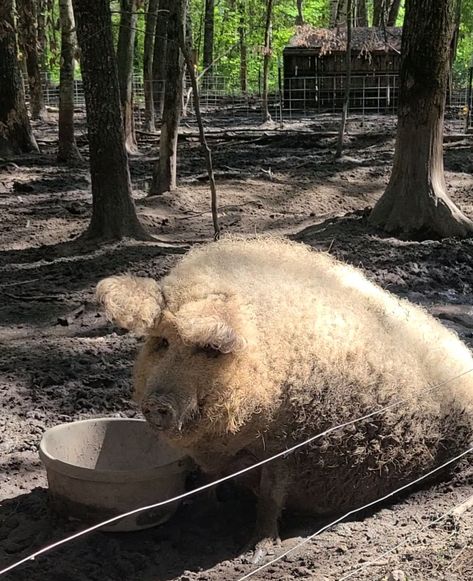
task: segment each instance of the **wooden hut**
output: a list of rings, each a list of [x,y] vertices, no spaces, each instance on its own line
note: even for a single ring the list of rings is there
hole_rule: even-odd
[[[347,33],[345,28],[330,29],[316,28],[306,25],[298,28],[283,53],[284,71],[284,94],[285,106],[294,109],[311,109],[335,111],[341,108],[345,86]],[[358,110],[369,111],[394,111],[397,106],[402,28],[389,27],[385,29],[370,27],[357,27],[352,30],[352,49],[351,54],[352,74],[350,108]]]

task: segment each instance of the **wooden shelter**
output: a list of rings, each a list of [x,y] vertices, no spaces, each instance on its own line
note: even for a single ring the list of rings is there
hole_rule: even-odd
[[[285,105],[295,109],[308,108],[338,110],[341,106],[345,85],[347,33],[345,28],[325,29],[305,25],[299,28],[283,52]],[[391,27],[385,29],[370,27],[357,27],[352,29],[352,49],[351,53],[352,71],[351,95],[350,108],[379,111],[397,108],[398,80],[400,66],[402,29]]]

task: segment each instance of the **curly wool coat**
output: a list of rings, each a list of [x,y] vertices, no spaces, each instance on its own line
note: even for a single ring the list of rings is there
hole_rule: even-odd
[[[337,513],[366,503],[429,471],[468,446],[473,426],[473,373],[449,382],[454,377],[473,368],[473,358],[465,345],[424,310],[394,296],[369,281],[362,272],[303,245],[273,238],[229,238],[191,250],[161,282],[131,277],[113,277],[100,282],[97,293],[110,318],[125,327],[148,335],[135,368],[135,390],[148,419],[156,424],[173,444],[184,448],[206,472],[228,472],[241,465],[266,457],[329,428],[403,399],[390,410],[316,440],[285,459],[266,466],[256,487],[260,498],[260,533],[270,535],[281,509],[287,507],[318,514]]]

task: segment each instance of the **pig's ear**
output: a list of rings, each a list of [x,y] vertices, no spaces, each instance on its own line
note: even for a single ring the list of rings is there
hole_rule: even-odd
[[[140,335],[146,334],[158,320],[163,302],[162,293],[158,283],[150,278],[143,278],[123,275],[106,278],[97,285],[96,294],[97,300],[104,308],[108,319],[112,321],[121,327],[128,329]]]
[[[247,340],[242,332],[243,324],[241,313],[234,301],[229,301],[216,297],[210,297],[205,299],[186,304],[177,312],[175,320],[178,332],[183,342],[203,348],[210,348],[223,353],[233,353],[241,351],[247,347]]]

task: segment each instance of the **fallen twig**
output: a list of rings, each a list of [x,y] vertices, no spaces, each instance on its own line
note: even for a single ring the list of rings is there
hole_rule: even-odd
[[[18,281],[4,284],[0,285],[0,289],[10,287],[22,285],[31,283],[36,282],[40,279],[36,278],[35,279],[31,279],[22,281]]]
[[[194,108],[199,129],[199,136],[206,162],[210,188],[211,192],[211,207],[214,232],[214,240],[218,240],[220,236],[220,229],[218,221],[217,194],[214,175],[211,151],[207,143],[201,112],[198,87],[194,65],[191,55],[191,51],[184,32],[184,27],[179,25],[179,45],[184,58],[191,81],[193,93]]]

